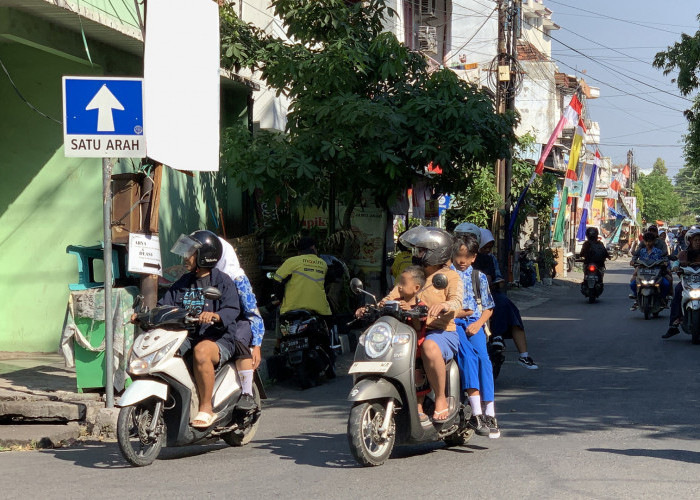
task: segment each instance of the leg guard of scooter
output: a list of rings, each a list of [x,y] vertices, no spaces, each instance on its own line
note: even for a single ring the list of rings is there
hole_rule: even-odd
[[[125,391],[119,400],[117,406],[123,407],[132,405],[151,397],[157,397],[165,401],[167,398],[167,392],[168,386],[164,383],[156,380],[148,379],[138,379],[131,384]]]

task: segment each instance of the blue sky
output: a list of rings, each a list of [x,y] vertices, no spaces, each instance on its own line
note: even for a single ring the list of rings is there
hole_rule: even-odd
[[[589,84],[601,88],[601,98],[589,102],[590,118],[599,122],[601,129],[601,153],[612,158],[614,163],[625,163],[628,148],[635,152],[635,162],[643,169],[649,169],[658,156],[665,160],[671,178],[684,164],[682,153],[682,136],[687,130],[687,123],[681,112],[692,104],[681,98],[676,86],[671,82],[672,76],[665,76],[651,65],[654,55],[680,39],[680,33],[694,34],[700,27],[697,16],[700,11],[700,3],[696,0],[604,0],[589,0],[585,2],[569,0],[545,0],[545,5],[553,11],[552,20],[562,28],[552,32],[552,55],[562,72],[583,76]]]

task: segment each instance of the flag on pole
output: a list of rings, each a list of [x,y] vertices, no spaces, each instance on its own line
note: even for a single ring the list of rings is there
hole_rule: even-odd
[[[586,129],[582,119],[579,118],[569,155],[568,167],[567,169],[559,212],[556,219],[553,240],[558,242],[562,242],[564,238],[565,228],[566,214],[569,209],[572,200],[569,194],[573,186],[573,182],[578,180],[576,171],[579,160],[583,138],[586,132]]]
[[[578,121],[582,109],[582,105],[576,95],[574,95],[553,132],[547,144],[544,149],[536,167],[535,173],[538,175],[542,175],[544,168],[544,163],[549,154],[550,153],[554,143],[561,133],[565,125],[575,125]]]
[[[582,241],[586,239],[586,235],[585,235],[588,219],[588,215],[590,211],[593,194],[595,188],[597,171],[600,163],[600,154],[596,149],[595,157],[588,183],[588,185],[584,200],[583,208],[579,226],[577,233],[577,240]]]

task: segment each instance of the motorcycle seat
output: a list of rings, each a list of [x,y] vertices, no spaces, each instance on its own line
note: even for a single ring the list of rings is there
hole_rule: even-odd
[[[313,312],[303,309],[297,309],[295,310],[291,310],[286,312],[280,316],[280,320],[294,321],[295,320],[303,320],[315,316]]]

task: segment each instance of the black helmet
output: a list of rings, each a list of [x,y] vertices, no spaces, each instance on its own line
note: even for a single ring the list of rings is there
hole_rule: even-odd
[[[210,231],[206,230],[193,231],[189,236],[181,235],[170,251],[187,259],[196,252],[196,265],[200,268],[214,268],[222,256],[223,246],[217,235]]]
[[[412,247],[414,251],[414,256],[418,257],[420,265],[444,265],[451,257],[454,239],[448,232],[442,229],[434,227],[417,226],[407,231],[401,235],[399,239],[404,245]]]
[[[597,241],[598,239],[599,233],[597,228],[595,227],[588,227],[586,230],[586,237],[587,239]]]

